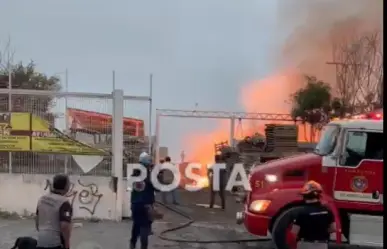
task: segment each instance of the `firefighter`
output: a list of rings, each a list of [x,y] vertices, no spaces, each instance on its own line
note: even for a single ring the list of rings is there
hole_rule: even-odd
[[[153,211],[153,207],[155,200],[155,192],[156,190],[151,182],[150,170],[152,166],[153,166],[151,156],[144,152],[140,156],[139,160],[140,164],[146,167],[148,172],[147,176],[145,180],[140,182],[134,182],[131,195],[131,201],[132,221],[133,219],[132,227],[130,243],[130,248],[133,249],[135,248],[138,238],[140,238],[141,245],[141,249],[148,249],[148,237],[152,234],[151,227],[153,219],[152,215]],[[139,173],[139,171],[135,171],[132,175],[137,176]]]
[[[330,236],[331,233],[335,232],[335,227],[334,216],[330,209],[321,203],[321,198],[323,190],[320,184],[314,181],[309,181],[302,187],[301,194],[303,197],[304,203],[304,207],[296,216],[291,231],[297,242],[297,249],[327,249]]]
[[[218,191],[214,190],[213,174],[213,170],[209,169],[210,192],[210,201],[209,208],[213,208],[214,207],[215,199],[215,195],[217,191],[221,200],[221,207],[224,211],[225,207],[225,191],[227,180],[227,173],[226,169],[220,169],[219,172],[219,189]],[[218,164],[222,163],[222,158],[220,155],[216,155],[215,158],[215,163]]]

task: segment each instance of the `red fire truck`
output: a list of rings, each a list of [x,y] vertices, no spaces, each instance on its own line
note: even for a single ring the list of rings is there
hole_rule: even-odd
[[[277,249],[289,249],[288,233],[295,214],[301,209],[302,201],[298,191],[307,180],[315,180],[322,184],[324,191],[324,200],[329,203],[336,216],[336,224],[340,231],[338,240],[353,245],[383,247],[383,142],[383,112],[379,111],[361,118],[349,120],[341,120],[333,121],[324,127],[321,138],[313,153],[303,154],[271,161],[257,166],[253,169],[250,175],[251,192],[247,194],[243,212],[237,212],[237,221],[244,224],[249,233],[259,236],[271,236]]]

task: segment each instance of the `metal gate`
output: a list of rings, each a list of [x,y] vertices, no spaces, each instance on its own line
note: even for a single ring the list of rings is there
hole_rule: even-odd
[[[134,157],[133,152],[137,149],[135,145],[141,144],[138,140],[150,140],[145,137],[145,127],[144,120],[135,119],[130,117],[124,117],[124,109],[128,102],[139,101],[151,102],[150,96],[124,96],[122,90],[115,90],[110,94],[83,93],[71,92],[57,92],[30,90],[7,89],[0,89],[0,131],[3,136],[0,142],[0,173],[47,174],[63,173],[74,174],[111,175],[115,159],[121,166],[124,159],[131,161]],[[94,153],[89,151],[80,151],[76,153],[70,149],[77,146],[68,142],[73,140],[78,141],[98,149],[107,151],[102,161],[91,170],[85,173],[71,157],[71,153],[75,154]],[[129,143],[125,151],[123,145],[124,137],[129,141],[133,140],[138,142]],[[149,149],[147,144],[147,148],[141,147],[140,150]]]
[[[124,115],[126,113],[125,108],[132,108],[138,106],[138,101],[150,106],[145,111],[149,111],[149,123],[151,114],[151,96],[124,96],[123,90],[115,90],[110,94],[104,94],[13,89],[0,89],[0,173],[18,174],[50,174],[65,173],[71,175],[87,175],[111,177],[117,179],[116,190],[116,198],[114,214],[115,219],[121,220],[125,195],[124,176],[126,172],[126,164],[139,158],[135,155],[142,151],[151,149],[151,131],[145,132],[145,121]]]
[[[238,112],[216,111],[208,111],[186,110],[162,109],[156,109],[155,136],[156,139],[154,147],[155,147],[156,161],[158,162],[160,158],[159,153],[160,122],[162,117],[188,118],[211,119],[217,119],[230,120],[229,141],[231,147],[235,147],[235,121],[240,120],[250,120],[273,121],[278,121],[297,122],[301,120],[292,118],[290,114],[259,113]]]

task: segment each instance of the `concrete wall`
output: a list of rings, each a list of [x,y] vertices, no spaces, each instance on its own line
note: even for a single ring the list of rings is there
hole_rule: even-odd
[[[131,193],[130,188],[131,190],[131,186],[129,186],[127,181],[125,178],[123,181],[124,188],[123,199],[123,203],[122,216],[123,218],[127,218],[131,217],[131,207],[130,203]]]
[[[111,177],[79,176],[71,176],[72,187],[68,195],[69,201],[73,204],[74,217],[79,218],[115,219],[116,201],[116,195],[112,190],[112,186]],[[49,191],[52,175],[26,174],[0,174],[0,211],[15,212],[21,215],[30,215],[35,213],[37,201],[39,197]],[[123,216],[130,216],[130,210],[129,201],[130,193],[126,192],[126,181],[123,182],[125,191],[123,199]]]

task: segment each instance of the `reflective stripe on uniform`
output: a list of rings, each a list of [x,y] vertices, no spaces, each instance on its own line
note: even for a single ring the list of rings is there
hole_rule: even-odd
[[[328,244],[326,243],[319,243],[307,242],[301,241],[297,243],[297,249],[328,249]]]

